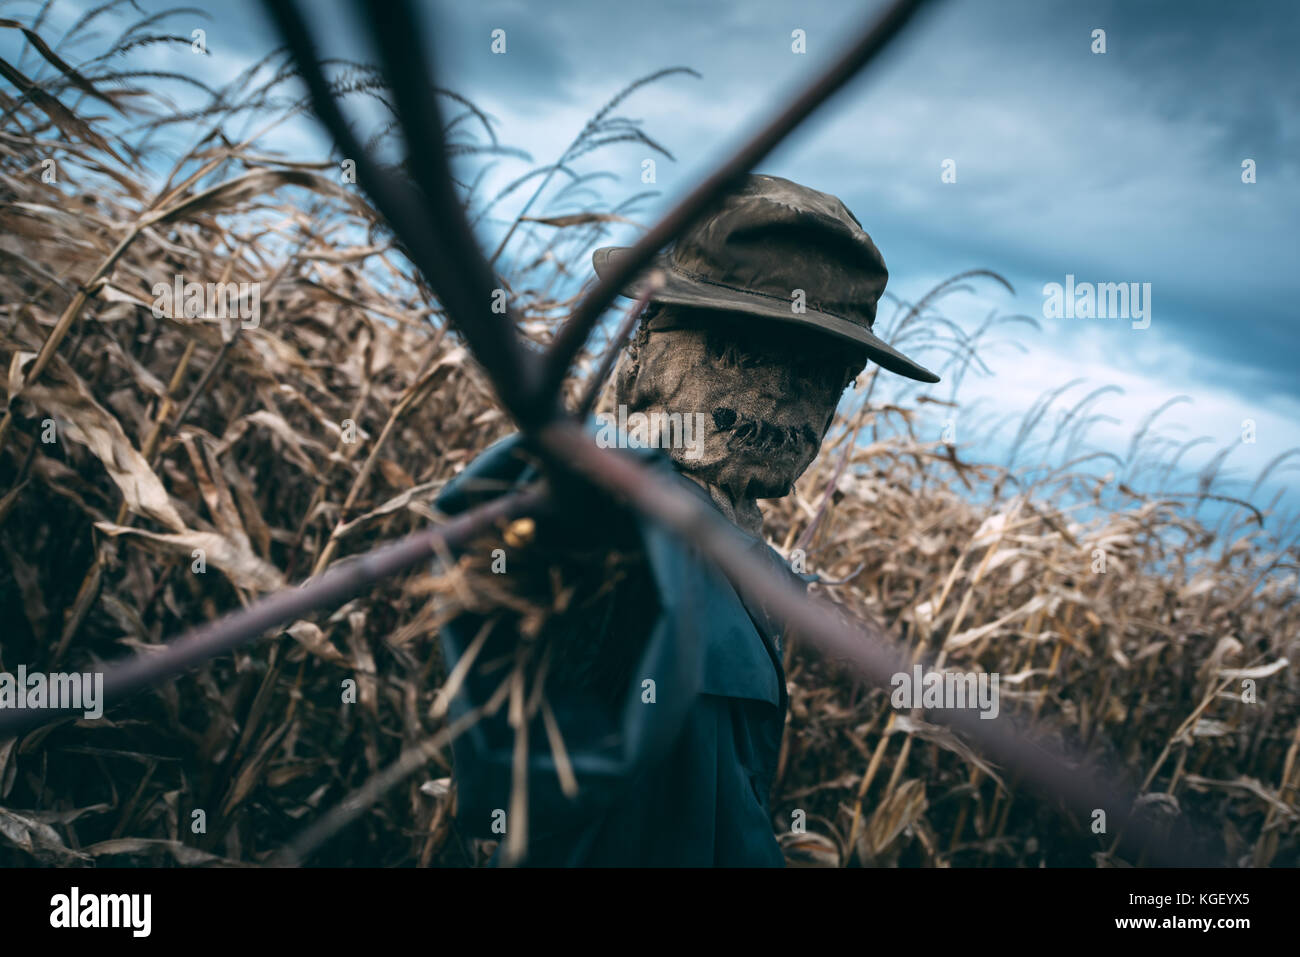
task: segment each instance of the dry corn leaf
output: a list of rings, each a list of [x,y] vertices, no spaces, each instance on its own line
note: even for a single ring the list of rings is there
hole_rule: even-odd
[[[42,863],[59,866],[72,866],[89,861],[91,855],[68,848],[53,827],[34,818],[0,807],[0,837],[4,838]]]
[[[912,778],[901,783],[875,810],[860,839],[859,851],[865,850],[864,860],[877,858],[905,831],[917,823],[928,807],[923,780]]]
[[[141,541],[164,552],[182,557],[189,566],[197,551],[201,551],[204,562],[219,570],[236,586],[256,593],[272,591],[284,587],[285,581],[280,571],[254,554],[245,542],[243,548],[218,533],[189,530],[177,533],[162,534],[105,522],[97,522],[94,527],[110,537],[125,537]]]
[[[185,526],[160,480],[128,438],[116,418],[95,401],[83,382],[60,357],[55,357],[39,382],[28,384],[25,395],[43,415],[55,418],[58,431],[72,440],[87,447],[103,464],[121,491],[129,510],[136,515],[152,519],[174,531],[184,530]]]
[[[350,665],[350,660],[330,642],[320,627],[306,620],[299,620],[284,630],[307,651],[325,661],[346,667]]]

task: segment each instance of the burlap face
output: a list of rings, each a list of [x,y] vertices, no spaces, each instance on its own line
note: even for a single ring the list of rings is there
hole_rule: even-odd
[[[708,485],[724,490],[732,502],[784,496],[816,456],[843,390],[865,363],[860,352],[822,334],[792,325],[659,305],[643,322],[616,384],[617,400],[631,413],[667,412],[700,417],[704,440],[691,450],[666,449],[682,470]]]

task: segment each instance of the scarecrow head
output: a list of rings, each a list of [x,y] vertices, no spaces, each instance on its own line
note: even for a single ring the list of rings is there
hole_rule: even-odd
[[[739,525],[754,533],[762,529],[756,499],[784,496],[816,456],[843,391],[870,360],[890,371],[921,381],[936,382],[938,377],[889,346],[872,332],[877,303],[888,279],[883,258],[861,225],[837,198],[776,177],[752,175],[711,214],[682,236],[657,262],[664,280],[654,293],[616,380],[617,401],[630,412],[702,415],[703,442],[689,457],[676,447],[667,449],[681,469],[707,487],[715,500]],[[592,255],[597,274],[606,274],[624,250],[606,246]],[[639,296],[636,284],[624,294]]]

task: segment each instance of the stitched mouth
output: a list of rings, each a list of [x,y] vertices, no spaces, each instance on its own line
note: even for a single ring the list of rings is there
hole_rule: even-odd
[[[767,453],[799,453],[816,444],[818,438],[811,426],[786,426],[764,419],[744,416],[727,407],[717,407],[712,412],[713,426],[721,433],[727,433],[726,442],[728,450]]]

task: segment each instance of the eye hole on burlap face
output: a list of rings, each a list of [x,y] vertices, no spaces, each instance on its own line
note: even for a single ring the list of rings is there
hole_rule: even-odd
[[[767,367],[786,367],[796,382],[816,388],[844,388],[865,364],[865,355],[851,345],[803,329],[778,322],[732,318],[723,314],[711,314],[694,311],[679,315],[679,322],[699,325],[704,335],[707,354],[720,368],[745,370]]]

